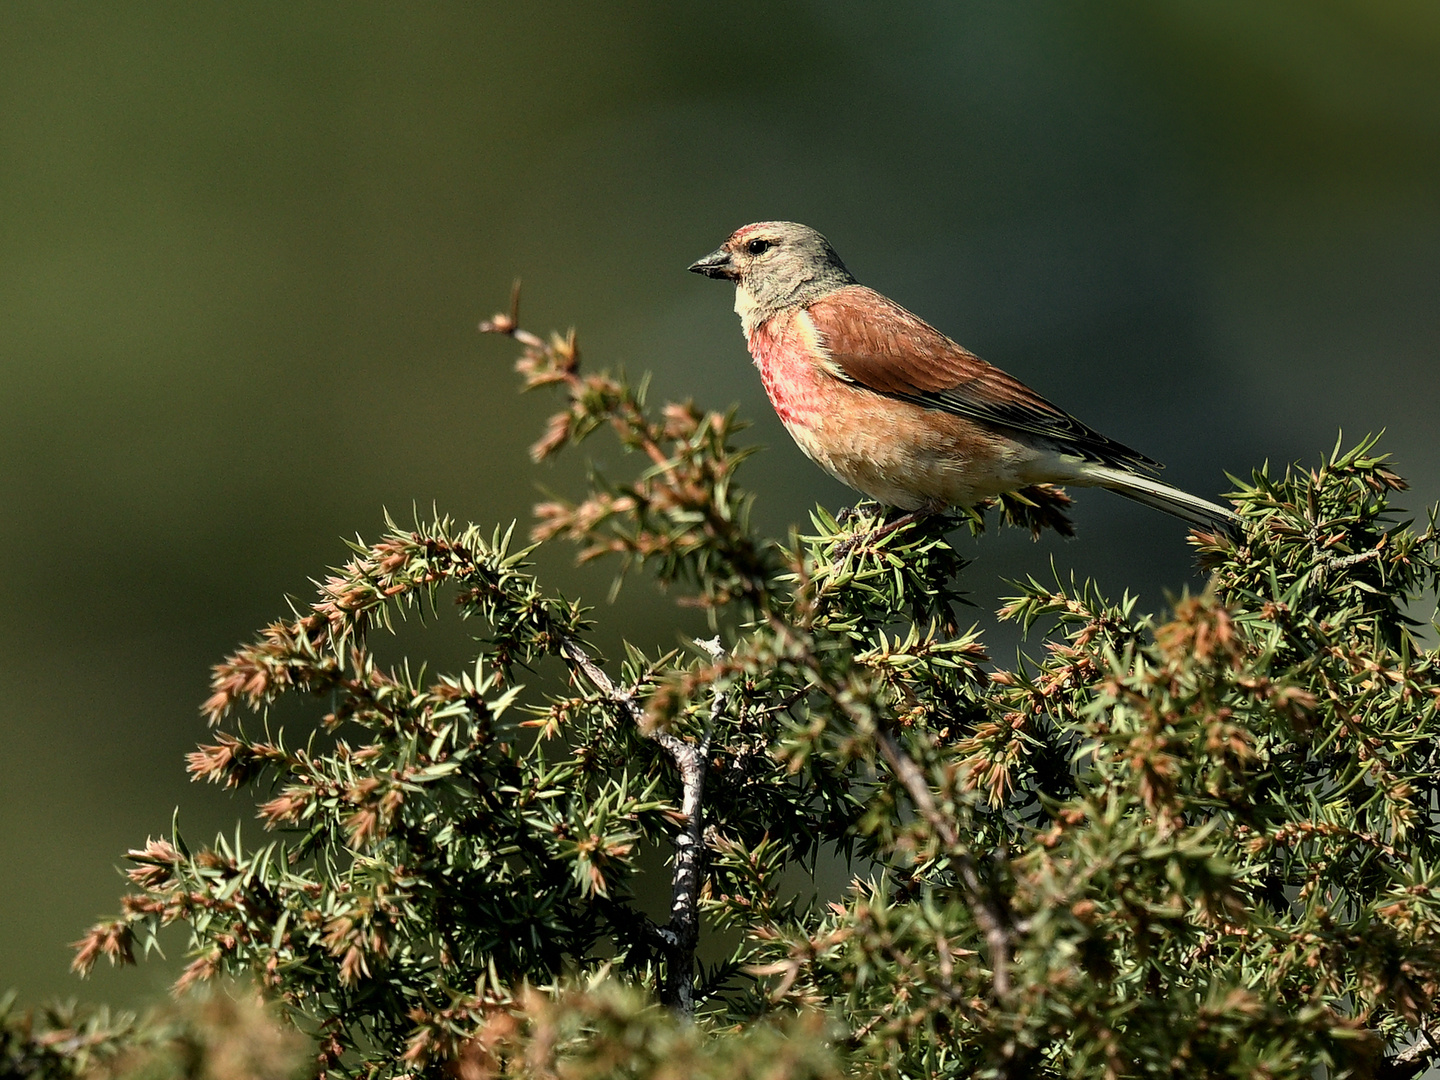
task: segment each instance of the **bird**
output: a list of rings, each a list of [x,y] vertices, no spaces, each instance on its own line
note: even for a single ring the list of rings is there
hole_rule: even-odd
[[[823,234],[796,222],[768,221],[742,226],[717,249],[688,266],[690,272],[735,283],[735,306],[749,350],[776,413],[801,450],[825,471],[864,496],[917,517],[981,504],[992,498],[1040,484],[1101,487],[1174,516],[1204,531],[1238,533],[1240,520],[1232,511],[1158,480],[1159,462],[1095,431],[999,368],[992,366],[886,296],[857,282]]]

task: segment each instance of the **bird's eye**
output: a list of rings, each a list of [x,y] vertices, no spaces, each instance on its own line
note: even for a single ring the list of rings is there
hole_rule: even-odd
[[[746,250],[753,256],[761,255],[773,246],[770,241],[762,239],[756,239],[749,241],[746,245]]]

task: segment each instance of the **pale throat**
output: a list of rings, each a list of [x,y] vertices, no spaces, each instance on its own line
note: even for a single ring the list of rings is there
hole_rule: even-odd
[[[743,331],[747,338],[751,335],[756,324],[765,318],[758,310],[758,306],[753,296],[743,285],[737,283],[734,310],[741,320]]]

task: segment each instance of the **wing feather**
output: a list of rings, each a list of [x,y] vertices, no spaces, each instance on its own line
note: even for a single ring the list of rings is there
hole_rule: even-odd
[[[1153,471],[1163,467],[1148,457],[1094,431],[1011,376],[979,358],[888,298],[864,286],[852,285],[839,289],[809,306],[807,312],[836,377],[915,404],[1043,440],[1059,451],[1118,468]]]

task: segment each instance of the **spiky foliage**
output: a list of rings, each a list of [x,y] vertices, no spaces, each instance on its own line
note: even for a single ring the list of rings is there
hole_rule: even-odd
[[[160,1080],[298,1080],[309,1072],[306,1040],[291,1027],[279,1023],[253,991],[243,992],[222,983],[143,1016],[67,1005],[27,1011],[16,1010],[12,994],[0,1000],[0,1077],[16,1080]]]
[[[541,458],[608,426],[645,464],[632,479],[595,478],[584,498],[541,506],[537,540],[574,539],[586,558],[615,554],[711,612],[719,637],[662,655],[601,660],[583,609],[542,589],[510,534],[435,519],[358,544],[311,604],[217,666],[206,716],[220,730],[190,758],[195,777],[253,791],[271,843],[188,846],[177,833],[132,852],[134,893],[81,943],[76,966],[129,959],[175,921],[189,927],[193,960],[181,983],[250,971],[318,1041],[320,1069],[337,1075],[586,1076],[1216,1076],[1415,1076],[1430,1058],[1440,984],[1438,660],[1409,618],[1432,610],[1440,565],[1435,522],[1416,532],[1387,501],[1402,485],[1368,441],[1315,469],[1258,474],[1234,493],[1245,537],[1194,536],[1212,582],[1158,622],[1077,582],[1025,582],[1001,613],[1031,634],[1032,658],[1008,671],[989,662],[977,631],[956,621],[964,562],[945,538],[957,521],[889,522],[876,509],[812,518],[812,534],[777,544],[750,529],[735,417],[674,403],[656,411],[618,374],[582,374],[573,334],[545,341],[519,328],[514,310],[486,327],[520,342],[525,385],[558,387],[566,402],[534,452]],[[474,670],[424,679],[377,663],[369,641],[397,612],[434,609],[445,592],[476,631]],[[997,506],[1001,518],[1033,527],[1065,526],[1063,495],[1042,488]],[[667,917],[639,897],[641,861],[657,850],[672,860]],[[316,702],[314,721],[289,735],[271,728],[270,708],[285,695]],[[832,897],[802,885],[819,865],[847,867],[851,883]],[[707,965],[695,963],[707,940],[734,943]]]

